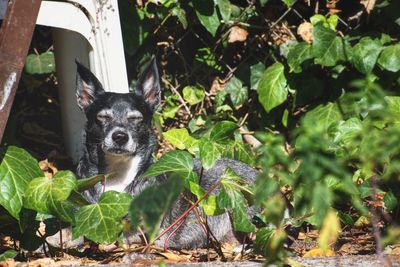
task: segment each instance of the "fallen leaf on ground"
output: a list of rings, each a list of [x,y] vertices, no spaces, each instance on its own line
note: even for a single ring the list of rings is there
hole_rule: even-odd
[[[166,252],[159,252],[158,254],[162,255],[164,257],[169,261],[167,262],[189,262],[189,259],[187,257],[176,254],[172,252],[168,252],[168,251]]]
[[[246,30],[237,26],[233,26],[230,30],[228,38],[228,43],[240,42],[244,42],[247,39],[248,33]]]

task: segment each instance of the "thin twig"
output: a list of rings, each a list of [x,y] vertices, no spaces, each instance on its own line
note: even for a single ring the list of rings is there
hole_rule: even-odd
[[[139,231],[142,236],[146,246],[148,246],[148,241],[145,235],[140,226],[137,227]]]

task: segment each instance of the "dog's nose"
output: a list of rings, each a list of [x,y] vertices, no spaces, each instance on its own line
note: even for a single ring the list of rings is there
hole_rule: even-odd
[[[124,132],[120,131],[117,131],[113,133],[112,136],[113,141],[119,145],[124,145],[129,140],[129,136]]]

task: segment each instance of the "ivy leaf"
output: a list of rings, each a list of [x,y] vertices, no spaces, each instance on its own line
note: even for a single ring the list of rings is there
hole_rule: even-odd
[[[260,62],[256,64],[251,66],[250,67],[250,85],[252,90],[257,90],[259,82],[265,69],[265,65],[262,63]]]
[[[7,261],[5,260],[10,259],[16,257],[18,254],[18,252],[14,250],[8,250],[4,252],[5,253],[0,254],[0,262]]]
[[[239,200],[238,200],[236,204],[236,209],[235,207],[232,211],[233,221],[233,226],[235,230],[235,231],[239,232],[250,233],[256,230],[254,226],[251,222],[247,213],[247,206],[243,198]]]
[[[25,64],[25,71],[29,74],[46,74],[51,73],[55,71],[55,61],[53,52],[45,52],[39,55],[35,54],[31,54],[27,56]]]
[[[128,213],[128,209],[133,197],[126,193],[120,193],[113,191],[109,191],[102,194],[98,203],[85,206],[80,208],[76,215],[76,225],[73,229],[73,240],[79,236],[82,235],[95,242],[100,243],[111,243],[117,240],[123,229],[121,221],[124,216]]]
[[[274,108],[281,104],[286,100],[288,93],[287,82],[286,78],[284,74],[284,67],[281,63],[277,62],[271,66],[266,69],[262,76],[257,89],[259,101],[267,112],[270,112]]]
[[[247,213],[247,202],[243,194],[244,193],[252,195],[252,191],[248,187],[245,181],[232,170],[228,168],[224,173],[221,178],[221,191],[217,198],[219,208],[223,208],[227,209],[232,213],[233,221],[233,225],[235,230],[241,232],[251,232],[255,230],[254,226],[251,222]]]
[[[136,228],[139,224],[143,218],[145,231],[148,232],[150,237],[150,242],[154,241],[156,235],[160,226],[161,222],[165,215],[170,209],[183,189],[182,179],[174,174],[172,174],[165,183],[158,185],[151,186],[143,190],[141,194],[134,198],[130,206],[129,211],[132,227]]]
[[[343,42],[342,38],[338,37],[336,34],[336,32],[323,26],[322,23],[319,23],[313,27],[313,40],[312,49],[315,59],[315,63],[320,64],[324,66],[335,66],[338,61],[344,59],[344,51]]]
[[[200,22],[206,29],[206,30],[210,32],[213,37],[215,37],[217,31],[220,24],[220,20],[219,20],[213,0],[206,0],[202,1],[194,1],[192,2],[196,12],[196,14]]]
[[[152,177],[160,175],[164,173],[171,172],[176,172],[181,174],[184,173],[192,172],[194,167],[193,158],[188,152],[184,151],[170,151],[165,154],[161,157],[159,161],[151,165],[149,169],[143,174],[143,177]]]
[[[163,133],[164,138],[169,142],[179,149],[182,150],[186,149],[191,150],[193,151],[193,147],[198,145],[198,140],[189,135],[188,131],[185,127],[180,129],[173,129],[166,131],[168,132]]]
[[[52,208],[56,202],[64,201],[68,198],[72,190],[74,190],[77,186],[77,181],[75,175],[70,171],[60,171],[55,174],[53,178],[43,177],[35,178],[28,184],[25,195],[24,206],[29,209],[35,210],[41,213],[51,214]]]
[[[396,72],[400,70],[400,44],[395,44],[397,45],[386,46],[388,47],[384,48],[378,59],[378,63],[382,68],[392,72]]]
[[[199,103],[203,101],[205,96],[205,93],[203,89],[199,89],[193,86],[187,86],[183,88],[183,99],[189,103],[189,105],[194,105]]]
[[[207,170],[214,166],[215,161],[216,161],[221,158],[221,146],[216,143],[215,141],[209,140],[205,138],[201,138],[199,144],[199,149],[200,159],[203,167]]]
[[[0,166],[0,205],[4,207],[13,217],[19,220],[19,214],[23,205],[23,196],[28,183],[33,179],[37,177],[43,176],[43,172],[40,169],[37,162],[29,153],[22,149],[13,146],[9,146],[0,149],[0,159],[2,159]]]
[[[73,211],[74,209],[72,204],[66,201],[72,192],[77,186],[77,181],[75,175],[70,171],[60,171],[55,174],[53,178],[43,177],[35,178],[29,183],[25,192],[24,207],[30,209],[46,214],[53,214],[68,222],[73,222]]]
[[[338,122],[341,118],[342,117],[338,107],[336,103],[331,102],[325,105],[320,105],[315,108],[307,113],[304,117],[310,121],[312,121],[317,125],[326,131],[327,131],[329,127],[333,124]]]
[[[290,48],[287,58],[287,61],[291,71],[295,73],[300,73],[302,70],[301,64],[305,61],[312,58],[313,57],[312,53],[312,49],[311,45],[306,43],[307,42],[300,42]]]
[[[242,82],[237,77],[233,76],[226,85],[224,89],[230,96],[232,103],[235,107],[236,108],[238,108],[245,103],[248,97],[248,92],[247,88],[243,86]]]
[[[364,74],[370,73],[373,69],[375,65],[379,55],[383,48],[381,42],[375,38],[374,40],[369,37],[364,37],[353,47],[352,52],[352,63],[357,70]]]
[[[223,121],[216,123],[212,128],[210,134],[210,140],[214,142],[222,143],[226,143],[233,134],[233,133],[238,127],[236,124],[230,121]]]
[[[229,21],[231,16],[232,10],[232,8],[229,0],[216,0],[216,3],[220,12],[221,16],[225,23]]]
[[[336,143],[344,144],[346,146],[351,145],[354,141],[354,139],[358,133],[362,130],[362,124],[360,119],[355,117],[354,117],[344,121],[340,121],[337,128],[333,141]]]

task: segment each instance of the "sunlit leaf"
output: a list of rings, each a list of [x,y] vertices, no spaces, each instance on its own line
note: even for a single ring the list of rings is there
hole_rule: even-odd
[[[396,45],[387,46],[387,47],[383,49],[378,59],[378,63],[382,68],[392,72],[396,72],[400,70],[400,44],[396,44]]]
[[[124,216],[128,213],[128,209],[133,197],[126,193],[120,193],[113,191],[109,191],[102,194],[98,203],[85,206],[80,208],[76,215],[76,225],[73,229],[73,238],[77,238],[78,236],[83,235],[87,238],[95,242],[102,243],[111,243],[117,240],[123,229],[121,221]]]
[[[46,74],[51,73],[55,71],[55,61],[53,52],[45,52],[39,55],[35,54],[31,54],[27,56],[25,64],[25,71],[29,74]]]
[[[0,149],[0,157],[1,161],[0,166],[0,205],[4,207],[14,218],[19,219],[19,214],[23,205],[23,197],[28,184],[33,178],[44,176],[42,171],[41,171],[37,162],[31,155],[24,150],[13,146],[8,147],[4,147]]]
[[[284,67],[281,63],[277,62],[271,66],[266,69],[262,76],[257,88],[258,96],[259,101],[267,112],[271,111],[274,108],[283,103],[286,99],[288,94],[287,81],[284,72]]]

